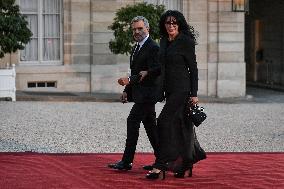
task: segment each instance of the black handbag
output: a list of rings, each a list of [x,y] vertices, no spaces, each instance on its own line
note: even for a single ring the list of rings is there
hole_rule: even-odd
[[[204,112],[204,108],[197,105],[193,105],[191,104],[193,103],[189,102],[186,109],[186,114],[196,127],[198,127],[207,117],[206,113]]]

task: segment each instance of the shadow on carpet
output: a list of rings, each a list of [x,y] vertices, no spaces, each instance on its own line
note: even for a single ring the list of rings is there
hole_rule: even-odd
[[[165,189],[169,188],[173,189],[196,188],[220,189],[225,188],[235,189],[252,188],[265,188],[269,189],[274,188],[284,188],[284,153],[208,153],[207,159],[196,164],[193,170],[193,177],[189,178],[179,179],[173,177],[172,173],[168,172],[165,180],[158,180],[152,181],[145,178],[146,171],[142,169],[142,166],[153,162],[154,158],[153,154],[147,153],[136,153],[134,165],[131,171],[118,171],[107,168],[107,163],[113,163],[121,159],[122,154],[54,154],[28,153],[8,153],[2,152],[0,155],[0,183],[1,189],[19,188],[23,189],[42,188],[75,189],[96,189],[113,188],[117,189],[124,188],[161,188]]]

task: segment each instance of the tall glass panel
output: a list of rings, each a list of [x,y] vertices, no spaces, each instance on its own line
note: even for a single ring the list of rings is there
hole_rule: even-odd
[[[60,0],[43,0],[43,13],[55,13],[59,14],[60,12]]]
[[[36,15],[30,14],[26,14],[28,15],[25,15],[28,22],[28,26],[31,31],[33,35],[32,34],[31,40],[25,47],[25,49],[20,52],[20,60],[23,61],[34,61],[38,60],[38,16]]]
[[[34,13],[38,11],[38,0],[19,0],[19,4],[21,12],[26,13],[32,12]]]
[[[43,60],[60,60],[60,0],[50,0],[48,1],[43,1]]]

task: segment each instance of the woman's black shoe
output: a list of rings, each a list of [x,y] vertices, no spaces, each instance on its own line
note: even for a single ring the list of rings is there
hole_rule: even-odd
[[[147,165],[143,166],[144,171],[145,170],[149,170],[147,171],[153,170],[153,165]]]
[[[153,179],[151,180],[158,179],[164,180],[165,178],[165,171],[161,171],[156,173],[154,172],[149,172],[146,176],[147,179]]]
[[[175,172],[174,175],[175,178],[184,178],[186,172],[188,171],[188,177],[192,177],[192,167],[191,167],[187,170],[183,170]]]

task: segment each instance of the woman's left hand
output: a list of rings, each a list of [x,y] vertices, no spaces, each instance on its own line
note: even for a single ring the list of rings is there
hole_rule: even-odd
[[[198,103],[198,97],[190,97],[191,102],[193,105],[197,105]]]

